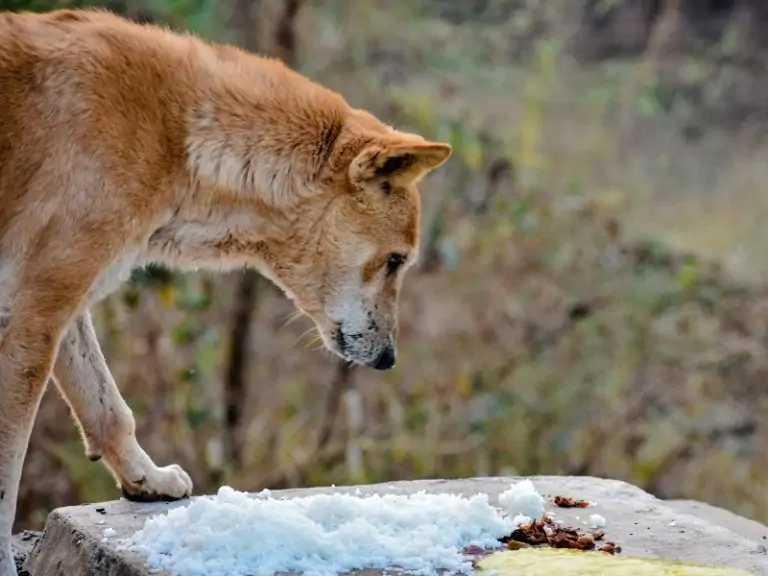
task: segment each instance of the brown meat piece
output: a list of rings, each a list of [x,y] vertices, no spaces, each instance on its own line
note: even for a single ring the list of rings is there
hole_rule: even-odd
[[[590,505],[588,501],[582,500],[575,500],[570,497],[556,496],[553,501],[556,506],[563,508],[585,508]]]
[[[614,543],[609,541],[610,542],[606,542],[601,548],[597,549],[602,552],[605,552],[612,555],[616,554],[620,554],[622,550],[620,546],[618,546]]]
[[[521,525],[508,536],[500,540],[511,549],[519,548],[511,542],[535,545],[547,544],[554,548],[565,548],[581,550],[592,550],[596,548],[596,542],[602,540],[606,534],[601,530],[591,533],[582,533],[577,528],[556,524],[549,516],[544,519]],[[611,554],[620,553],[622,549],[611,542],[607,542],[599,549]]]

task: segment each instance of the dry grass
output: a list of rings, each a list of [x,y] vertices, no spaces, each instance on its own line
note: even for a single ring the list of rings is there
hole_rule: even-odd
[[[401,2],[317,0],[304,6],[297,21],[299,65],[308,74],[343,91],[351,101],[393,121],[454,142],[456,158],[426,183],[424,267],[410,275],[403,294],[400,367],[387,375],[361,370],[346,374],[313,345],[305,318],[285,324],[293,309],[272,287],[259,283],[240,428],[226,427],[225,374],[230,347],[235,274],[224,278],[194,275],[152,283],[145,278],[104,303],[96,310],[101,340],[116,378],[137,415],[140,440],[159,462],[179,461],[193,474],[199,493],[225,483],[252,490],[268,487],[517,473],[589,474],[627,479],[663,496],[699,498],[768,522],[767,502],[754,498],[755,486],[768,484],[768,395],[763,384],[768,373],[768,294],[758,287],[765,277],[762,179],[764,149],[747,132],[713,128],[693,144],[684,136],[684,112],[660,110],[658,99],[665,32],[663,25],[643,58],[611,64],[585,65],[566,55],[572,15],[531,13],[529,17],[457,25]],[[87,462],[60,400],[50,391],[44,402],[26,466],[20,527],[39,526],[50,507],[118,497],[101,465]],[[233,439],[243,447],[239,466],[226,457]],[[647,237],[696,256],[674,256]]]

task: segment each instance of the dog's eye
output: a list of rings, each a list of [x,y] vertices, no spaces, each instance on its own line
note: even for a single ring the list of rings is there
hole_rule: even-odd
[[[388,256],[387,263],[387,270],[388,274],[394,274],[404,263],[406,259],[405,255],[397,253],[393,253]]]

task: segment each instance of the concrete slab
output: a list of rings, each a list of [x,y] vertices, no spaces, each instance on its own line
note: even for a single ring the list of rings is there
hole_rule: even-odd
[[[691,513],[684,506],[670,505],[625,482],[587,477],[530,477],[543,495],[560,495],[596,501],[596,506],[585,509],[561,509],[550,505],[557,518],[575,525],[587,520],[591,513],[597,513],[607,518],[606,537],[622,546],[625,554],[740,568],[756,575],[768,575],[768,557],[765,546],[739,529],[733,530],[717,523],[716,518]],[[158,514],[189,502],[138,504],[122,500],[112,502],[57,509],[49,516],[44,535],[27,559],[25,568],[31,576],[143,576],[148,574],[141,555],[116,550],[116,540],[127,537],[140,528],[147,517]],[[276,497],[293,497],[334,491],[351,492],[359,488],[363,494],[378,493],[408,494],[419,491],[452,493],[470,496],[479,492],[488,494],[494,504],[500,494],[521,477],[396,482],[362,486],[274,491]],[[103,543],[105,527],[113,529],[115,534]]]
[[[692,500],[669,500],[664,502],[670,507],[683,513],[690,514],[701,517],[710,522],[724,527],[735,533],[752,540],[763,546],[768,546],[768,527],[753,520],[740,516],[729,511],[706,503]]]

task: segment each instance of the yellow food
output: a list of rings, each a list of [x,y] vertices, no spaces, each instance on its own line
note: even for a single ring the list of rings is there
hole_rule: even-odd
[[[479,562],[478,569],[479,576],[620,576],[751,576],[748,572],[739,569],[707,566],[636,557],[616,556],[598,552],[586,552],[567,549],[532,548],[513,551],[507,551],[491,554]]]

